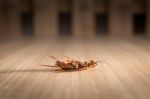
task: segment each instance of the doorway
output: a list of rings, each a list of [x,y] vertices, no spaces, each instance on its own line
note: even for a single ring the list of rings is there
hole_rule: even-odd
[[[135,14],[133,17],[133,19],[134,23],[133,21],[134,29],[134,34],[137,35],[145,35],[146,31],[146,15],[144,14]]]
[[[33,16],[32,12],[24,12],[26,13],[22,13],[21,16],[21,24],[23,36],[33,36]]]
[[[99,13],[100,14],[96,14],[95,17],[95,31],[97,35],[106,35],[108,31],[108,19],[107,14],[103,14]]]

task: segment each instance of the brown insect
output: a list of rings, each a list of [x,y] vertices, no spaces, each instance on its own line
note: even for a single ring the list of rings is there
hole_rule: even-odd
[[[64,56],[64,57],[68,59],[65,61],[61,61],[56,58],[52,56],[48,56],[51,58],[55,60],[56,60],[56,62],[54,66],[48,65],[43,65],[41,66],[52,67],[57,67],[64,70],[84,70],[88,68],[92,68],[96,66],[97,65],[99,64],[97,63],[102,61],[95,61],[93,60],[81,62],[71,58]]]

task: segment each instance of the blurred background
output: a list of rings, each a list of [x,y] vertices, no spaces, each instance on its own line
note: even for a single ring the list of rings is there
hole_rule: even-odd
[[[150,35],[150,0],[0,0],[0,38],[11,37],[60,37],[64,36],[77,37],[84,37],[103,36],[101,35],[110,36],[127,36],[127,37],[139,35],[147,36]]]

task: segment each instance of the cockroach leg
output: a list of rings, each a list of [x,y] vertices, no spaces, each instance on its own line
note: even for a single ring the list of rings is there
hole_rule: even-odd
[[[86,67],[84,67],[76,70],[80,71],[85,70],[88,68]]]
[[[40,64],[42,65],[40,66],[51,67],[57,67],[57,66],[45,65]]]
[[[54,71],[62,71],[62,69],[57,69]]]
[[[62,56],[68,59],[74,60],[74,59],[67,56]]]
[[[50,55],[47,56],[55,60],[59,60],[55,57]]]

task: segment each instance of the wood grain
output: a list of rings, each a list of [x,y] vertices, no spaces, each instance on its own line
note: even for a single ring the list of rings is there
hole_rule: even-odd
[[[150,40],[145,38],[118,39],[108,38],[98,38],[96,39],[86,39],[82,40],[70,39],[40,39],[42,40],[34,39],[23,39],[0,43],[0,99],[149,99],[150,97],[150,44]],[[60,59],[64,59],[63,55],[69,56],[81,61],[86,60],[92,59],[101,60],[105,61],[94,68],[82,71],[72,72],[56,71],[52,68],[43,67],[39,64],[49,64],[53,65],[55,61],[46,56],[49,54],[55,56]]]

